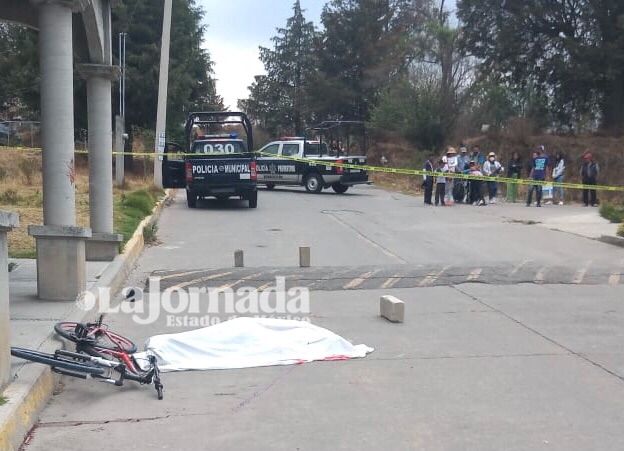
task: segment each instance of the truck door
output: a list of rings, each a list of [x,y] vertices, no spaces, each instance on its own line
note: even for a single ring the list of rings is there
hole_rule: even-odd
[[[279,155],[282,157],[279,161],[278,171],[284,181],[289,183],[298,184],[300,181],[300,177],[301,171],[297,171],[297,166],[299,162],[293,159],[299,157],[299,151],[300,147],[299,143],[294,142],[292,143],[284,143],[281,148]]]
[[[275,168],[278,160],[278,153],[280,145],[278,142],[274,144],[270,144],[261,149],[260,150],[260,154],[257,158],[257,166],[258,182],[268,182],[277,181]]]
[[[185,165],[184,155],[174,155],[169,158],[168,154],[184,153],[181,146],[175,143],[165,143],[162,167],[162,179],[164,188],[186,188]]]

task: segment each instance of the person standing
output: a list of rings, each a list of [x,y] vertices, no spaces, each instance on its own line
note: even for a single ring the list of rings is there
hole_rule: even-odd
[[[513,179],[520,179],[522,171],[522,162],[520,156],[518,152],[513,152],[508,164],[507,177]],[[514,183],[507,183],[507,201],[515,203],[517,199],[518,191],[518,184]]]
[[[459,165],[457,153],[456,149],[452,147],[448,147],[446,154],[446,162],[448,169],[448,173],[453,173],[457,172]],[[446,181],[445,190],[446,188],[445,198],[448,204],[451,205],[453,204],[453,196],[454,180],[455,179],[451,178]]]
[[[478,179],[469,179],[469,189],[470,203],[475,206],[480,206],[485,205],[485,201],[483,196],[482,187],[482,181]],[[480,177],[483,175],[476,162],[470,161],[469,165],[468,174],[473,176]]]
[[[474,145],[472,148],[472,154],[470,158],[470,161],[475,161],[475,162],[479,167],[483,167],[482,166],[485,161],[485,157],[481,154],[480,147],[479,145]]]
[[[436,173],[441,174],[436,176],[435,206],[438,206],[440,204],[445,207],[446,181],[446,177],[443,175],[448,172],[448,166],[443,159],[440,159],[437,166]]]
[[[597,180],[600,170],[598,163],[594,161],[592,153],[590,151],[586,151],[583,156],[583,163],[581,167],[581,180],[584,185],[597,185]],[[597,206],[596,189],[585,188],[583,191],[583,200],[585,207],[590,205],[593,207]]]
[[[500,163],[496,160],[496,156],[494,152],[490,152],[488,155],[488,158],[483,165],[482,171],[485,176],[493,177],[497,177],[504,169]],[[497,192],[498,182],[494,180],[488,180],[487,183],[489,204],[496,204],[496,200]]]
[[[557,151],[555,157],[553,172],[552,174],[553,182],[558,183],[563,183],[564,179],[565,169],[565,159],[563,154],[561,151]],[[554,204],[558,198],[558,204],[563,206],[564,202],[564,188],[556,185],[553,188],[553,202]]]
[[[543,152],[543,146],[540,146],[533,154],[531,169],[529,176],[532,180],[541,182],[545,181],[549,163],[548,158]],[[531,206],[532,202],[532,196],[534,190],[536,193],[536,206],[541,208],[542,192],[543,184],[541,183],[530,186],[527,198],[527,207]]]
[[[422,186],[424,190],[424,201],[425,205],[432,205],[432,199],[434,179],[433,175],[429,174],[425,174],[423,177],[423,181]],[[426,161],[423,167],[423,170],[431,173],[435,170],[432,162],[432,158],[430,156]]]

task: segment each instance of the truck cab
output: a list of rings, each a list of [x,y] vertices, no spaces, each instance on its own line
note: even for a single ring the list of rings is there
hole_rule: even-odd
[[[308,140],[303,137],[287,137],[268,143],[258,151],[257,162],[258,182],[266,185],[269,190],[278,185],[291,186],[304,186],[308,192],[317,193],[330,187],[338,194],[344,193],[353,185],[370,183],[365,168],[360,169],[352,166],[364,166],[366,162],[366,156],[332,156],[327,144],[318,140]],[[343,163],[349,167],[342,167]]]
[[[162,167],[163,186],[169,188],[185,188],[188,208],[196,208],[198,199],[208,197],[214,197],[220,200],[226,200],[232,196],[248,201],[250,208],[257,208],[257,185],[256,160],[253,151],[253,139],[251,125],[246,115],[239,112],[201,112],[189,114],[186,125],[187,145],[185,151],[178,145],[171,143],[166,144]],[[239,138],[240,130],[246,134],[246,140]]]

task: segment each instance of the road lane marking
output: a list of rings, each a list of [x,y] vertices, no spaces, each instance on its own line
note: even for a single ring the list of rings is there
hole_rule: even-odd
[[[577,271],[572,281],[572,283],[577,284],[581,284],[588,270],[592,263],[592,260],[589,260],[584,267],[578,270]]]
[[[220,277],[224,277],[232,274],[231,270],[230,272],[225,272],[202,277],[186,282],[172,286],[171,289],[179,289],[198,283],[204,282],[209,280],[216,279]]]
[[[624,260],[619,261],[619,268],[615,271],[618,271],[613,273],[609,276],[608,283],[609,285],[614,286],[618,285],[620,281],[621,275],[622,267],[624,267]]]
[[[386,289],[393,287],[395,284],[399,282],[402,278],[398,276],[393,276],[389,278],[382,284],[381,288]]]
[[[533,260],[528,259],[523,261],[515,267],[509,275],[510,277],[514,275],[523,267],[527,264],[531,262]]]
[[[222,285],[219,289],[225,289],[232,288],[232,289],[239,284],[245,283],[244,282],[259,276],[263,273],[262,272],[258,272],[247,276],[240,279],[234,282]]]
[[[366,281],[367,280],[375,273],[379,271],[379,270],[375,271],[372,271],[366,272],[362,274],[348,283],[343,286],[343,289],[352,289],[356,288]]]
[[[548,267],[541,267],[536,274],[534,279],[534,283],[540,284],[544,282],[545,278],[545,274],[548,269]]]
[[[170,274],[168,274],[164,276],[160,276],[160,279],[163,280],[174,278],[187,276],[188,275],[195,274],[203,272],[207,272],[207,270],[203,269],[205,270],[196,270],[178,273]]]
[[[482,272],[482,268],[476,268],[471,271],[467,277],[467,281],[474,281],[478,280]]]
[[[452,266],[448,265],[444,267],[440,271],[436,272],[430,272],[418,285],[419,287],[423,287],[431,285],[447,270]]]

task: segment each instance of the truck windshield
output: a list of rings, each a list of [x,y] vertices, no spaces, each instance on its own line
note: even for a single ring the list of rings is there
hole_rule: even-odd
[[[201,153],[205,154],[220,153],[227,153],[231,154],[240,153],[246,153],[247,151],[243,142],[239,140],[212,140],[208,141],[195,141],[193,144],[193,153]]]

